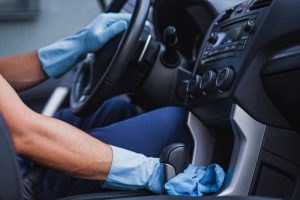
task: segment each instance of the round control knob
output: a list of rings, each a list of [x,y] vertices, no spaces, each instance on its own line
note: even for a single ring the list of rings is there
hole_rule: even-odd
[[[254,22],[253,21],[249,21],[245,23],[244,27],[244,31],[248,33],[249,33],[253,30],[254,26]]]
[[[204,93],[208,93],[211,92],[214,87],[215,83],[215,82],[217,75],[214,71],[210,70],[211,71],[207,71],[203,76],[200,82],[200,88]]]
[[[225,12],[227,15],[231,15],[234,11],[234,8],[230,7],[231,8],[227,8],[225,11]]]
[[[196,77],[189,81],[188,85],[187,86],[187,93],[193,96],[197,96],[201,94],[200,83],[201,78],[198,74]]]
[[[211,34],[208,40],[209,43],[214,44],[218,41],[218,34],[216,33],[211,33]]]
[[[232,69],[228,67],[227,67],[223,69],[219,74],[216,80],[216,87],[219,89],[223,91],[225,91],[229,89],[234,79],[235,74],[233,70],[234,69]]]

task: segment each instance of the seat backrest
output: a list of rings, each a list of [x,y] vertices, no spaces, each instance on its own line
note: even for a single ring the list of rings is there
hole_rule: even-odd
[[[0,198],[1,200],[12,199],[17,200],[21,200],[22,198],[21,192],[22,190],[21,179],[19,170],[19,166],[16,159],[16,155],[10,136],[2,115],[0,113]]]

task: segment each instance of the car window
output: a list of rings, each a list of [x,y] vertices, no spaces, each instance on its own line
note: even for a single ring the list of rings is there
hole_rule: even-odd
[[[97,0],[52,0],[14,0],[13,3],[8,0],[2,0],[0,3],[0,10],[6,10],[5,13],[9,14],[9,8],[15,15],[19,8],[20,13],[25,11],[20,10],[20,6],[23,6],[25,1],[35,1],[37,4],[37,15],[31,18],[27,18],[26,15],[18,18],[14,18],[6,19],[2,16],[0,19],[0,56],[14,54],[39,48],[63,37],[74,33],[86,25],[101,12],[101,10]],[[11,9],[15,7],[15,10]]]

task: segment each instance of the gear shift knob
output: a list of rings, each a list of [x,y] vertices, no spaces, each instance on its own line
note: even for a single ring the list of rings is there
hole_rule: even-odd
[[[176,28],[172,26],[167,27],[164,31],[164,41],[166,46],[172,46],[176,45],[178,40],[176,30]]]
[[[165,178],[165,182],[166,182],[174,177],[178,174],[181,173],[188,167],[189,163],[189,152],[187,146],[184,144],[179,143],[175,143],[168,146],[164,148],[161,154],[160,158],[160,162],[163,164],[164,168]]]

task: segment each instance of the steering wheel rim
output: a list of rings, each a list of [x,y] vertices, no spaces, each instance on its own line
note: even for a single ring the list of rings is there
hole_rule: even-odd
[[[83,82],[82,78],[86,72],[87,66],[90,70],[90,73],[95,73],[94,71],[97,71],[97,67],[94,60],[89,58],[79,66],[73,86],[71,90],[70,101],[70,108],[73,113],[79,116],[87,116],[94,112],[109,96],[110,98],[110,92],[120,79],[130,61],[131,57],[129,55],[136,47],[138,43],[139,39],[144,27],[148,14],[151,2],[148,0],[137,0],[133,14],[127,30],[124,34],[118,45],[116,50],[112,59],[104,71],[100,70],[105,73],[97,80],[90,80],[90,84],[84,89],[82,89]],[[93,76],[89,73],[89,80]]]

